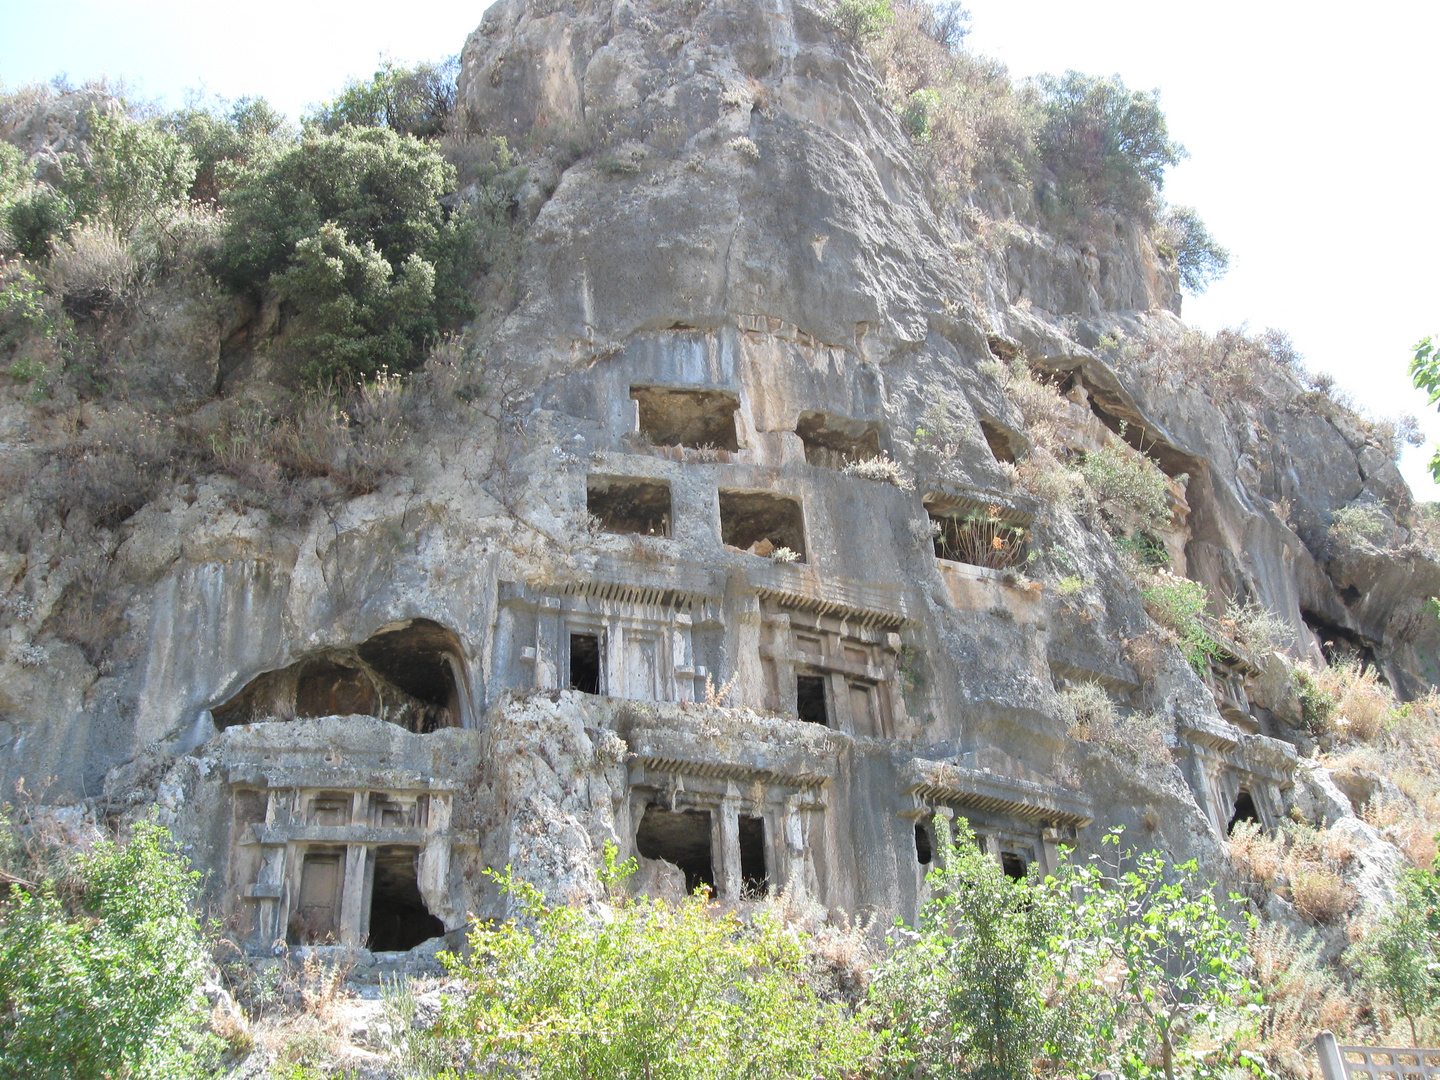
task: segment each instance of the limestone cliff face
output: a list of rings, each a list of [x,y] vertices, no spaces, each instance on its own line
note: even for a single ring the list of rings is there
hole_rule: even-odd
[[[31,600],[15,618],[3,682],[3,774],[136,808],[154,797],[256,946],[286,936],[366,937],[378,879],[411,876],[427,911],[449,929],[499,905],[479,869],[510,862],[549,888],[586,893],[603,842],[644,857],[649,888],[709,882],[729,901],[781,883],[832,908],[913,912],[922,897],[935,815],[966,815],[1008,869],[1052,861],[1061,842],[1091,848],[1111,825],[1220,871],[1221,838],[1243,795],[1267,824],[1294,805],[1298,706],[1282,661],[1238,646],[1202,679],[1155,626],[1094,508],[1068,506],[1020,483],[1039,432],[1008,386],[1008,360],[1056,377],[1050,426],[1077,451],[1130,440],[1173,478],[1166,547],[1214,599],[1258,600],[1290,624],[1298,655],[1321,659],[1316,631],[1367,649],[1402,694],[1433,686],[1440,624],[1424,615],[1440,569],[1419,547],[1339,549],[1326,531],[1337,509],[1363,502],[1393,525],[1409,512],[1409,493],[1374,436],[1278,370],[1243,393],[1174,373],[1183,335],[1175,276],[1136,221],[1102,217],[1082,240],[1051,237],[1025,192],[995,180],[956,206],[939,202],[868,66],[806,0],[500,0],[464,47],[458,122],[468,135],[503,136],[529,154],[528,235],[513,305],[478,332],[486,407],[440,427],[415,474],[287,528],[236,502],[220,477],[177,486],[116,527],[114,564],[131,597],[108,671],[43,628],[67,587],[32,557],[9,553],[6,571]],[[1167,750],[1149,755],[1071,737],[1056,689],[1096,683]],[[1034,552],[1029,562],[986,555],[994,542]]]

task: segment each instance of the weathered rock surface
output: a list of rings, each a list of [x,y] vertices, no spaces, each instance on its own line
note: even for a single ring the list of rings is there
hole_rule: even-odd
[[[1316,823],[1354,820],[1348,798],[1290,746],[1301,716],[1283,657],[1263,657],[1202,680],[1157,630],[1096,515],[1035,499],[1015,479],[1033,438],[994,361],[1018,355],[1066,380],[1071,445],[1096,450],[1123,423],[1173,480],[1177,520],[1166,542],[1215,599],[1259,600],[1291,626],[1294,656],[1321,656],[1315,632],[1353,634],[1404,695],[1433,686],[1440,624],[1421,617],[1440,568],[1422,549],[1337,551],[1326,533],[1335,511],[1363,499],[1403,518],[1410,496],[1373,438],[1279,373],[1251,397],[1186,383],[1101,342],[1150,340],[1161,353],[1183,334],[1175,279],[1136,222],[1106,218],[1088,242],[1050,237],[1024,191],[986,183],[964,207],[935,207],[912,149],[868,68],[808,0],[498,2],[464,48],[458,120],[465,132],[538,148],[525,198],[533,214],[513,309],[486,325],[479,341],[495,409],[436,437],[437,452],[410,476],[287,527],[242,504],[222,479],[174,487],[108,530],[115,631],[102,663],[52,630],[76,571],[60,558],[60,523],[0,555],[10,624],[0,687],[0,771],[6,784],[55,777],[51,797],[97,795],[116,813],[157,805],[257,954],[279,941],[364,943],[403,923],[429,938],[504,909],[486,869],[507,866],[560,897],[593,898],[597,856],[607,842],[642,859],[641,883],[663,894],[706,881],[729,903],[779,886],[835,910],[914,913],[924,896],[934,815],[964,814],[1008,871],[1053,864],[1061,843],[1092,850],[1110,825],[1221,873],[1224,833],[1244,797],[1268,827],[1292,806]],[[1086,681],[1104,686],[1126,722],[1157,715],[1171,761],[1072,738],[1056,704],[1056,689]],[[1036,562],[1002,571],[936,556],[930,524],[970,513],[1026,529]],[[183,377],[213,386],[231,312],[180,313],[209,321]],[[845,471],[860,447],[895,461],[894,484]],[[943,450],[916,433],[939,406],[955,429]],[[1393,869],[1383,851],[1363,865],[1371,893]],[[599,145],[576,161],[566,143]]]

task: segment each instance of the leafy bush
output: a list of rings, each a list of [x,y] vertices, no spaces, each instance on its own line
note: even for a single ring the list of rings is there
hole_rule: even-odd
[[[64,193],[72,201],[77,219],[96,219],[127,239],[142,222],[159,220],[187,204],[197,165],[186,146],[174,133],[158,123],[135,121],[120,111],[108,113],[92,111],[88,114],[89,134],[89,166],[67,168],[62,184]]]
[[[1253,600],[1242,604],[1232,600],[1227,604],[1224,622],[1231,626],[1236,637],[1255,653],[1269,653],[1279,649],[1286,649],[1293,643],[1294,635],[1290,625],[1276,613]]]
[[[219,259],[220,271],[234,287],[255,291],[277,285],[296,310],[316,312],[301,338],[310,353],[303,370],[307,379],[331,378],[348,383],[374,375],[384,363],[396,370],[409,370],[421,359],[423,345],[436,331],[457,325],[473,312],[465,287],[479,258],[475,249],[476,221],[466,213],[448,211],[440,199],[455,186],[454,171],[435,148],[389,130],[344,128],[331,135],[311,135],[259,168],[249,169],[223,201],[231,215]]]
[[[195,1025],[204,1020],[204,1002],[197,993],[207,961],[205,940],[192,912],[199,879],[170,848],[166,830],[142,822],[125,845],[103,840],[75,860],[72,876],[12,885],[0,908],[0,1048],[0,1077],[48,1078],[169,1077],[194,1073]]]
[[[1162,571],[1151,576],[1141,590],[1149,614],[1159,623],[1171,631],[1180,650],[1197,674],[1203,675],[1219,647],[1201,621],[1208,605],[1208,595],[1204,585]]]
[[[49,257],[53,244],[65,235],[75,220],[76,212],[69,198],[46,185],[34,185],[28,193],[11,204],[7,214],[7,223],[14,250],[31,260],[42,261]]]
[[[1167,209],[1162,220],[1158,236],[1161,254],[1173,258],[1178,268],[1182,287],[1193,294],[1203,293],[1209,285],[1224,275],[1229,265],[1229,252],[1212,238],[1195,209],[1190,207],[1172,206]]]
[[[1090,77],[1071,70],[1061,77],[1040,76],[1033,85],[1039,117],[1036,145],[1039,162],[1055,176],[1061,206],[1069,211],[1105,207],[1147,220],[1153,215],[1166,168],[1176,165],[1185,154],[1183,147],[1169,139],[1168,128],[1155,92],[1147,94],[1127,89],[1119,77]]]
[[[1046,1008],[1042,970],[1059,911],[1007,877],[997,860],[982,852],[966,820],[958,818],[953,829],[945,818],[936,817],[934,842],[943,856],[926,877],[933,896],[923,905],[916,933],[903,935],[899,947],[878,974],[870,994],[887,1036],[885,1051],[890,1075],[908,1075],[916,1063],[924,1063],[923,1075],[1023,1080],[1031,1075],[1031,1063],[1052,1039],[1060,1012]]]
[[[1369,986],[1407,1021],[1412,1046],[1422,1046],[1422,1033],[1431,1038],[1440,1035],[1440,1023],[1435,1022],[1440,1003],[1440,863],[1428,869],[1410,869],[1400,878],[1396,903],[1349,952],[1346,957],[1359,968]]]
[[[109,226],[97,222],[79,226],[68,240],[58,244],[51,259],[50,276],[52,285],[62,298],[67,311],[77,318],[99,315],[122,305],[136,280],[139,267],[124,239]]]
[[[543,1080],[620,1078],[835,1077],[851,1074],[869,1051],[872,1038],[842,1005],[825,1002],[805,983],[802,949],[779,922],[761,912],[746,926],[733,914],[719,914],[701,892],[673,906],[659,900],[611,895],[607,918],[599,919],[571,906],[550,906],[538,890],[507,872],[493,876],[519,906],[519,918],[474,929],[469,957],[446,957],[447,967],[470,990],[462,1002],[448,1001],[433,1033],[447,1042],[461,1076],[494,1075],[496,1071]],[[611,845],[601,879],[616,885],[635,865],[616,866]]]
[[[891,0],[839,0],[831,16],[832,25],[853,45],[861,45],[882,35],[894,19]]]
[[[226,111],[189,106],[169,114],[160,122],[166,129],[174,133],[189,150],[197,164],[189,192],[190,198],[197,202],[214,203],[231,187],[244,168],[268,154],[279,152],[293,136],[284,117],[265,98],[241,97]]]
[[[1083,864],[1065,861],[1047,891],[1047,899],[1058,906],[1057,929],[1050,948],[1059,955],[1070,952],[1069,978],[1071,1056],[1083,1061],[1087,1072],[1117,1056],[1121,1075],[1138,1080],[1155,1076],[1152,1052],[1158,1046],[1166,1080],[1228,1060],[1238,1064],[1241,1052],[1232,1040],[1207,1050],[1204,1063],[1191,1051],[1203,1033],[1213,1037],[1232,1027],[1259,996],[1250,977],[1243,933],[1219,906],[1211,886],[1197,878],[1197,863],[1171,864],[1159,851],[1118,853],[1120,831],[1115,829],[1103,841],[1118,852],[1109,862],[1099,853]],[[1254,916],[1244,916],[1253,928]]]
[[[1379,507],[1373,504],[1358,503],[1339,508],[1335,511],[1328,534],[1346,545],[1365,544],[1378,547],[1386,544],[1391,523]]]
[[[1119,524],[1159,529],[1169,526],[1172,516],[1170,506],[1168,481],[1164,473],[1147,457],[1124,443],[1125,426],[1121,424],[1121,437],[1086,455],[1078,468],[1108,517]]]
[[[323,131],[333,133],[345,126],[387,128],[398,133],[429,139],[441,135],[454,108],[459,57],[451,57],[437,63],[423,62],[411,67],[401,66],[386,58],[368,82],[353,81],[332,101],[320,107],[310,122]]]

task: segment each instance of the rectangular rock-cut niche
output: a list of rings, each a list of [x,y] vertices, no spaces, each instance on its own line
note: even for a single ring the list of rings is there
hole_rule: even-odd
[[[803,721],[829,726],[830,716],[827,700],[827,677],[820,674],[811,674],[799,673],[796,678],[796,697],[798,718]]]
[[[805,562],[805,545],[802,507],[798,500],[768,492],[720,489],[719,496],[722,541],[728,546],[767,557],[777,549],[784,548],[796,554],[795,561]]]
[[[569,638],[569,687],[586,694],[600,694],[602,681],[601,637],[599,633],[570,633]]]
[[[999,506],[955,507],[927,500],[924,505],[932,523],[934,550],[937,558],[999,570],[1023,566],[1028,556],[1029,531],[1028,524],[1008,515]]]
[[[671,533],[671,488],[667,481],[630,477],[592,475],[587,477],[587,509],[590,515],[599,520],[602,530],[612,533],[669,537]]]
[[[738,832],[742,899],[756,899],[766,896],[769,890],[769,877],[766,856],[765,822],[762,816],[738,815]]]
[[[692,892],[702,886],[715,890],[715,878],[713,866],[711,814],[706,810],[673,811],[653,804],[646,807],[635,836],[636,850],[642,857],[667,861],[678,867],[685,875],[687,892]]]
[[[656,446],[677,446],[735,452],[739,449],[735,416],[739,403],[736,395],[724,391],[705,389],[684,389],[650,386],[631,387],[631,396],[637,403],[639,433]]]
[[[875,458],[881,455],[881,425],[875,421],[856,420],[819,411],[805,411],[800,414],[796,429],[804,447],[807,463],[842,470],[846,465]]]

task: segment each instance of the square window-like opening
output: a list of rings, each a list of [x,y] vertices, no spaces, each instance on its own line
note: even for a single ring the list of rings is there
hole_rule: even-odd
[[[1005,851],[1000,854],[1002,869],[1005,875],[1014,880],[1025,880],[1027,872],[1027,861],[1021,854]]]
[[[873,421],[856,420],[818,411],[807,411],[800,414],[796,429],[804,447],[807,463],[831,468],[840,469],[852,463],[880,457],[880,423]]]
[[[796,678],[797,701],[797,716],[803,721],[825,725],[829,724],[829,712],[827,704],[827,680],[824,676],[800,674]]]
[[[598,634],[588,633],[576,633],[569,636],[569,683],[570,687],[583,693],[592,694],[600,694],[600,674],[601,670],[600,639]]]
[[[735,452],[739,449],[735,417],[739,398],[725,391],[702,389],[682,389],[662,387],[632,387],[631,396],[638,404],[639,432],[657,446],[683,446]]]
[[[742,897],[750,900],[767,895],[769,882],[765,852],[765,826],[762,816],[739,815],[738,824]]]
[[[714,889],[714,877],[712,860],[710,812],[703,810],[672,811],[657,805],[649,805],[645,810],[635,835],[636,850],[641,856],[651,859],[662,859],[676,865],[685,875],[687,892],[693,892],[702,886]]]
[[[591,475],[587,479],[587,509],[606,532],[667,537],[671,535],[671,486],[665,481],[635,478]]]
[[[369,920],[369,948],[373,951],[406,951],[430,939],[445,934],[444,924],[426,909],[418,884],[417,865],[419,849],[410,845],[379,846],[375,851],[373,882]]]
[[[800,501],[767,492],[728,490],[721,489],[719,496],[722,540],[726,545],[756,554],[769,555],[777,549],[783,548],[795,553],[796,561],[805,562],[803,515]]]
[[[1025,525],[1002,515],[998,506],[967,511],[946,509],[927,503],[926,508],[931,520],[935,553],[938,558],[1001,570],[1023,565],[1028,555],[1029,530]]]

